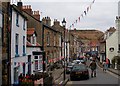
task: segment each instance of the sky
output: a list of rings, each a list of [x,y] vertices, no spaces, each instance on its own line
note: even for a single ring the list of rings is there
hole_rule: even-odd
[[[91,5],[91,9],[88,12],[86,16],[84,13],[85,10],[86,12],[87,6],[88,8],[93,1],[94,0],[30,0],[22,0],[23,4],[26,5],[31,5],[33,10],[39,10],[41,14],[42,11],[41,18],[48,16],[50,17],[53,22],[55,18],[56,19],[61,22],[65,17],[67,24],[66,23],[66,28],[71,29],[75,29],[73,28],[80,29],[95,29],[100,30],[104,32],[105,31],[111,27],[115,27],[115,19],[118,14],[118,1],[120,0],[95,0],[95,2]],[[75,23],[78,19],[80,16],[80,22],[78,21]],[[81,17],[81,14],[83,14],[83,17]],[[74,24],[74,27],[71,25]],[[69,27],[72,26],[71,28]],[[13,1],[14,3],[14,0]]]

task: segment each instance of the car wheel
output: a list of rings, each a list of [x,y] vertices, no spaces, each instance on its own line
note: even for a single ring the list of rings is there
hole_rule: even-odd
[[[73,77],[70,77],[70,80],[73,81]]]
[[[85,78],[88,80],[89,79],[89,75]]]

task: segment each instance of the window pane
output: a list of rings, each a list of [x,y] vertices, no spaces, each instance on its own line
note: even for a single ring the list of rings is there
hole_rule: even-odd
[[[25,43],[25,36],[23,36],[23,46]]]
[[[38,70],[38,60],[35,60],[35,70]]]
[[[25,31],[25,18],[23,21],[23,28]]]
[[[35,56],[35,59],[38,59],[38,56]]]
[[[20,35],[16,34],[16,39],[15,37],[16,42],[15,42],[17,46],[18,44],[19,36]]]
[[[17,12],[16,17],[16,25],[18,25],[19,18],[19,14]]]
[[[20,35],[16,34],[15,41],[15,48],[16,52],[15,50],[17,56],[18,54],[18,44],[19,36]]]

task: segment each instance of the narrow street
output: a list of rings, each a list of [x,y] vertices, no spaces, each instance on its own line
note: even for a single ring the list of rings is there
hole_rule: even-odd
[[[82,84],[80,85],[85,84],[112,84],[110,85],[115,84],[113,85],[118,84],[119,84],[120,79],[117,78],[120,78],[120,77],[119,77],[116,75],[108,71],[106,73],[102,71],[102,70],[99,66],[97,69],[97,77],[91,78],[91,77],[87,80],[73,81],[69,81],[66,86],[76,86],[76,83],[78,85]],[[89,73],[90,75],[90,71],[89,69]]]
[[[92,86],[97,85],[97,86],[101,85],[110,86],[119,86],[120,81],[120,77],[118,77],[120,70],[120,8],[120,0],[77,0],[73,0],[71,3],[71,0],[32,0],[32,2],[25,0],[0,0],[0,60],[0,86],[74,86],[78,85],[79,86],[83,85],[87,86],[91,85]],[[92,74],[90,68],[95,71],[96,67],[95,59],[97,59],[97,76],[93,78],[89,77]],[[78,78],[87,78],[87,80],[70,81]],[[108,68],[107,73],[103,72],[102,67]],[[94,63],[90,64],[91,60]]]

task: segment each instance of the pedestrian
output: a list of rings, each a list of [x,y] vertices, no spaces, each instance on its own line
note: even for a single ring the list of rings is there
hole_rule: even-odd
[[[107,72],[106,71],[108,67],[108,65],[106,61],[104,59],[103,66],[103,72]]]
[[[96,67],[97,69],[96,61],[95,60],[91,60],[93,61],[91,62],[89,68],[90,66],[91,72],[91,77],[93,77],[93,74],[95,78],[96,76]]]

